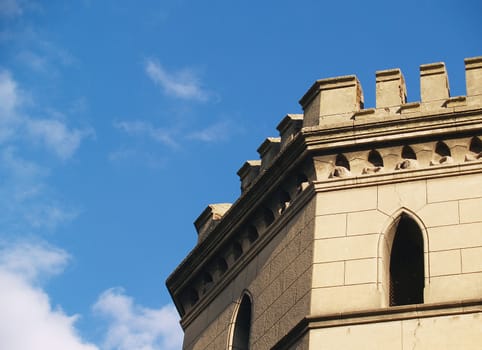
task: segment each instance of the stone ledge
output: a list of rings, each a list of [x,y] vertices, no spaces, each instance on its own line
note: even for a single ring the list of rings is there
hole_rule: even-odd
[[[301,320],[298,324],[275,345],[272,349],[277,350],[287,350],[311,329],[348,326],[375,323],[423,318],[442,316],[469,314],[482,312],[482,298],[479,299],[461,300],[455,302],[424,304],[418,304],[372,309],[362,311],[341,313],[337,313],[326,315],[310,315]]]

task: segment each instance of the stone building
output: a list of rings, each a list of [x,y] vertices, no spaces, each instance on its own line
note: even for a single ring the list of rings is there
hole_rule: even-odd
[[[304,114],[287,115],[277,127],[280,137],[267,138],[259,147],[260,160],[247,161],[239,170],[242,193],[234,204],[213,204],[208,206],[195,222],[199,242],[167,280],[167,285],[179,312],[185,335],[183,348],[200,350],[303,349],[481,349],[482,340],[482,57],[465,59],[466,96],[450,97],[447,73],[443,62],[420,66],[421,101],[407,103],[404,79],[400,69],[376,71],[376,108],[364,109],[362,89],[356,75],[317,80],[300,100]]]

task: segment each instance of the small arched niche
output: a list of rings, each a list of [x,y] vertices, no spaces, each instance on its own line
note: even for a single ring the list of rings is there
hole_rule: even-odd
[[[265,208],[263,212],[263,218],[264,224],[266,228],[270,226],[273,222],[275,219],[273,212],[268,208]]]
[[[282,189],[279,193],[279,212],[280,214],[284,212],[288,207],[290,205],[291,199],[289,193],[283,190]]]
[[[402,214],[394,228],[393,242],[391,246],[389,268],[389,306],[395,306],[402,305],[419,304],[424,302],[424,286],[425,282],[424,269],[424,250],[423,235],[418,223],[407,214]]]
[[[442,141],[438,141],[436,144],[435,148],[435,152],[431,161],[430,164],[431,165],[446,164],[453,163],[453,158],[451,157],[451,153],[450,149],[447,145],[447,144]]]
[[[258,232],[255,226],[251,225],[248,227],[247,234],[248,240],[250,244],[254,243],[258,238],[259,236]]]
[[[369,153],[368,158],[368,162],[374,167],[382,167],[384,166],[383,159],[378,151],[374,150],[371,150]]]
[[[402,149],[401,157],[404,159],[411,159],[416,160],[417,158],[415,153],[411,147],[407,145],[405,145]]]
[[[482,158],[482,142],[479,137],[473,137],[470,142],[469,147],[469,151],[465,156],[465,161],[473,161],[478,160]]]
[[[469,148],[469,151],[473,153],[478,154],[482,152],[482,141],[477,137],[473,137],[471,140]]]
[[[296,187],[297,193],[299,193],[305,189],[308,185],[308,179],[305,173],[300,173],[297,175],[296,182]]]
[[[350,165],[348,160],[343,154],[339,154],[336,156],[335,165],[337,167],[343,167],[347,169],[348,170],[350,170]]]
[[[236,311],[235,312],[234,322],[232,323],[230,343],[228,349],[231,350],[250,350],[250,340],[251,326],[252,304],[251,299],[248,294],[245,293],[242,298]]]
[[[336,157],[335,161],[335,165],[329,177],[332,178],[342,178],[347,177],[351,175],[350,170],[350,165],[348,159],[342,154],[338,154]]]

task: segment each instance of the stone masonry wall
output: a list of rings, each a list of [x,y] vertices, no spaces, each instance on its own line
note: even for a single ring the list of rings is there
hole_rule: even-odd
[[[482,210],[482,190],[480,173],[370,186],[317,193],[315,232],[312,300],[311,305],[311,315],[317,315],[386,307],[388,303],[386,272],[389,267],[389,253],[383,251],[385,237],[390,226],[403,211],[417,220],[424,236],[425,276],[424,303],[442,302],[478,298],[482,295]]]
[[[274,237],[264,248],[223,291],[185,330],[184,349],[196,349],[223,350],[228,349],[228,341],[230,332],[235,316],[236,303],[239,303],[244,291],[248,291],[253,299],[251,335],[250,341],[252,349],[260,350],[269,349],[309,312],[310,292],[312,274],[313,248],[312,241],[313,237],[315,201],[311,200],[306,206],[293,217]]]

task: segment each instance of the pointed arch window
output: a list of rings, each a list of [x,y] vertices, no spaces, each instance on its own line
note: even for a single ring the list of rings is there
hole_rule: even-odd
[[[232,339],[231,350],[249,350],[249,341],[251,329],[251,313],[252,305],[250,297],[246,293],[242,299],[238,309],[234,324]]]
[[[423,303],[424,277],[424,254],[423,239],[421,230],[417,223],[407,215],[402,215],[397,225],[390,256],[390,279],[389,296],[390,306],[416,304]]]

